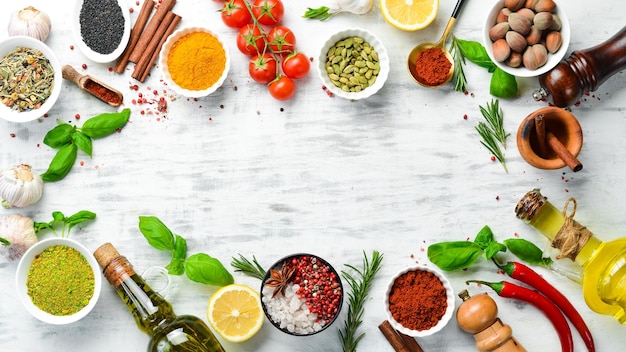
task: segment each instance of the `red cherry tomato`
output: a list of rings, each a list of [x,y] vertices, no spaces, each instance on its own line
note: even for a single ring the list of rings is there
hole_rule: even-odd
[[[244,54],[251,56],[256,55],[259,53],[263,53],[265,48],[265,42],[262,34],[259,28],[253,24],[248,24],[241,28],[237,36],[237,46],[240,51]]]
[[[268,86],[271,96],[278,100],[284,101],[290,99],[295,93],[296,88],[294,83],[292,79],[288,77],[280,74],[277,78],[270,82]]]
[[[252,18],[250,13],[247,8],[244,2],[245,0],[229,0],[220,11],[221,11],[221,17],[225,25],[234,28],[240,28],[251,22]]]
[[[249,62],[249,73],[251,78],[255,81],[259,83],[266,84],[274,80],[277,76],[277,65],[276,61],[272,55],[266,54],[261,54],[253,57]]]
[[[284,12],[284,6],[281,0],[255,0],[252,7],[253,13],[258,22],[264,25],[273,26],[279,23],[282,19]]]
[[[303,53],[294,51],[282,60],[282,70],[284,74],[293,79],[299,79],[305,77],[308,73],[310,69],[311,64],[309,58]]]
[[[288,27],[282,26],[276,26],[271,29],[267,35],[267,39],[271,48],[276,54],[285,55],[291,53],[295,48],[296,42],[296,38],[294,34]]]

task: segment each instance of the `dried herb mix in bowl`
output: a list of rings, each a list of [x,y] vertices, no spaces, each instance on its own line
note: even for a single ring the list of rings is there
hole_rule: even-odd
[[[34,49],[23,47],[17,47],[16,49],[5,56],[0,61],[0,98],[3,104],[15,111],[22,112],[37,109],[42,106],[51,94],[54,87],[54,70],[50,62],[41,51]]]

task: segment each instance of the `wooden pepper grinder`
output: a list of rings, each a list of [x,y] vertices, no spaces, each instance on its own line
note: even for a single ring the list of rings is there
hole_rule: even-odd
[[[556,106],[564,108],[576,104],[583,94],[594,91],[606,80],[614,74],[626,67],[626,26],[615,35],[603,43],[581,51],[574,51],[569,58],[560,62],[556,67],[539,77],[540,88],[533,93],[534,99],[538,101],[547,99]]]
[[[456,316],[458,325],[465,331],[473,334],[476,341],[476,348],[482,352],[527,352],[512,335],[512,330],[510,326],[502,323],[497,315],[498,309],[494,300],[486,294],[480,294],[471,298],[467,290],[463,290],[458,295],[463,301],[457,310]]]

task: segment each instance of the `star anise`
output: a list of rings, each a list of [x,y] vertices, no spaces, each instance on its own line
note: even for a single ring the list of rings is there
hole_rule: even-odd
[[[295,274],[295,267],[289,267],[286,262],[284,262],[280,271],[274,269],[270,269],[270,278],[266,281],[266,285],[271,287],[275,287],[274,292],[273,290],[272,299],[280,293],[284,296],[285,295],[284,291],[288,283],[294,278]]]

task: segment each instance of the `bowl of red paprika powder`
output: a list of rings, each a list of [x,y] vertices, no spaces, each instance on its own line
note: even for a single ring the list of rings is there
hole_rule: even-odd
[[[443,329],[450,320],[454,312],[455,302],[454,292],[449,281],[441,272],[426,266],[413,266],[400,271],[390,280],[385,297],[385,307],[389,322],[396,330],[410,336],[417,337],[429,336]]]

